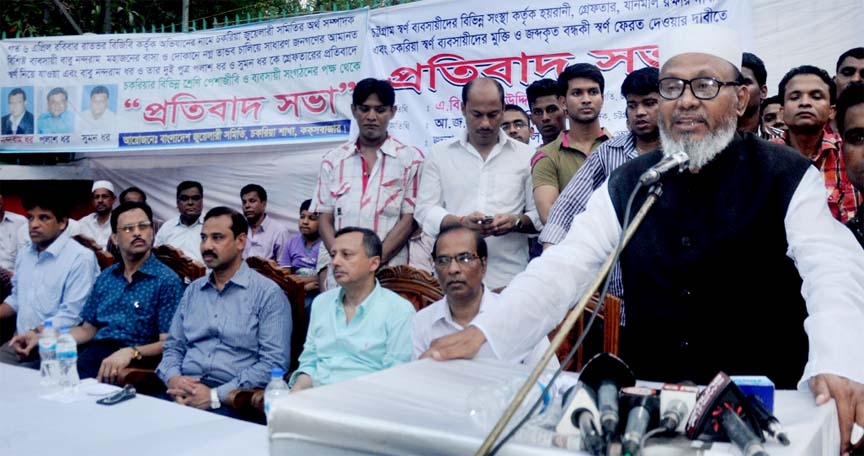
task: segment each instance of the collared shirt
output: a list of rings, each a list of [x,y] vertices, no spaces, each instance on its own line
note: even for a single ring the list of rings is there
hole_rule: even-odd
[[[130,346],[147,344],[157,341],[160,334],[168,333],[177,305],[183,294],[183,285],[176,273],[159,261],[154,255],[150,254],[148,258],[133,275],[131,284],[126,279],[122,262],[113,265],[100,274],[81,313],[81,319],[98,328],[94,340],[111,339],[120,341]]]
[[[631,132],[626,135],[613,138],[605,142],[595,151],[588,158],[553,204],[548,220],[539,239],[541,243],[557,244],[563,240],[570,228],[574,216],[584,211],[588,201],[595,190],[607,180],[612,171],[627,161],[638,156],[638,152],[635,147],[635,139]],[[619,297],[624,297],[624,291],[620,267],[617,263],[610,273],[609,293]],[[621,317],[622,325],[624,321],[623,312]]]
[[[74,129],[74,123],[75,115],[70,111],[68,110],[63,112],[60,116],[55,117],[48,113],[47,112],[40,115],[37,120],[37,130],[38,134],[60,134],[73,133]]]
[[[788,256],[793,259],[803,280],[802,294],[807,304],[808,317],[804,324],[808,335],[810,355],[798,388],[806,388],[808,378],[819,373],[831,373],[864,383],[864,352],[847,348],[864,346],[864,254],[848,229],[831,218],[824,203],[824,183],[817,169],[810,169],[803,176],[789,203],[785,216],[781,216],[789,244]],[[621,227],[605,182],[589,201],[586,211],[575,218],[573,229],[561,243],[547,250],[502,292],[501,312],[488,312],[477,316],[472,324],[482,330],[493,349],[504,356],[512,356],[531,346],[559,323],[567,310],[594,278],[601,264],[617,243]]]
[[[333,213],[335,230],[350,226],[355,226],[373,229],[383,241],[403,214],[414,214],[419,184],[419,170],[425,156],[418,148],[404,144],[390,135],[376,153],[377,158],[373,167],[365,172],[369,175],[364,176],[364,163],[356,139],[328,152],[323,158],[309,212]],[[407,250],[404,246],[387,264],[392,265],[406,264],[407,260]],[[364,190],[364,179],[368,182]]]
[[[19,231],[22,226],[27,226],[27,220],[24,216],[8,211],[4,211],[3,216],[0,220],[0,267],[10,271],[14,268],[15,260],[19,247],[19,240],[18,242]],[[29,238],[29,232],[27,237]]]
[[[420,310],[414,317],[412,334],[413,348],[413,358],[416,359],[429,348],[433,340],[465,329],[454,320],[445,296],[440,300]],[[524,364],[532,367],[538,363],[549,346],[548,338],[542,338],[538,344],[532,349],[519,354],[514,357],[505,358],[498,355],[488,343],[484,343],[475,357],[482,359],[497,359],[516,364]],[[490,308],[495,309],[498,305],[499,295],[484,287],[478,315],[484,313]],[[557,369],[560,365],[557,358],[552,358],[546,368]]]
[[[343,305],[344,291],[341,287],[323,292],[313,301],[307,338],[299,362],[299,367],[291,377],[289,384],[293,384],[299,374],[304,373],[311,377],[315,386],[319,386],[346,380],[385,369],[411,360],[411,322],[415,312],[413,305],[395,293],[382,287],[376,279],[375,287],[357,308],[356,313],[348,324]]]
[[[840,151],[841,140],[839,136],[826,130],[823,134],[820,149],[814,156],[809,157],[815,166],[821,171],[827,193],[827,202],[832,215],[842,223],[846,223],[855,216],[858,206],[864,201],[861,196],[854,188],[847,178],[844,160]],[[772,139],[772,142],[791,146],[787,130],[781,137]]]
[[[467,140],[467,132],[463,131],[459,137],[437,143],[433,148],[423,166],[417,212],[414,216],[428,235],[438,237],[441,221],[449,214],[463,216],[478,211],[488,215],[503,214],[528,215],[536,229],[542,226],[534,201],[529,163],[535,149],[500,132],[498,142],[485,160]],[[528,245],[526,233],[511,232],[505,235],[487,237],[489,260],[485,283],[492,289],[506,286],[517,273],[523,270],[528,261]]]
[[[154,248],[165,244],[181,249],[184,253],[184,255],[203,265],[204,263],[200,248],[201,240],[200,236],[203,225],[203,220],[200,216],[196,222],[189,226],[182,224],[179,216],[166,221],[156,234],[154,241]]]
[[[94,282],[99,273],[99,267],[93,252],[69,237],[64,231],[41,254],[32,243],[18,252],[15,265],[15,272],[12,279],[12,294],[6,298],[6,302],[17,312],[17,330],[20,335],[32,328],[42,324],[46,320],[51,320],[55,328],[66,326],[75,326],[81,322],[80,313],[91,291]]]
[[[571,147],[568,131],[562,131],[558,139],[546,145],[539,148],[532,158],[531,165],[533,188],[546,185],[555,187],[560,191],[565,188],[573,176],[582,165],[588,155],[612,135],[602,128],[600,134],[593,142],[590,149],[587,153]]]
[[[243,258],[254,256],[272,260],[279,260],[283,249],[287,241],[288,232],[286,227],[265,214],[261,224],[256,230],[250,227],[247,233],[247,242],[243,252]]]
[[[290,304],[282,291],[275,283],[251,269],[244,262],[220,292],[212,283],[212,274],[198,279],[188,286],[179,304],[163,347],[163,357],[157,369],[157,375],[167,384],[169,379],[178,375],[190,376],[221,383],[216,392],[221,401],[225,400],[229,392],[238,388],[264,387],[269,382],[271,369],[277,367],[286,369],[290,358],[290,341],[292,325]]]
[[[294,268],[297,274],[306,275],[315,275],[317,272],[316,266],[318,258],[321,242],[320,238],[313,243],[308,249],[303,234],[298,234],[290,239],[283,251],[279,263],[280,266]]]
[[[105,132],[114,131],[119,128],[118,121],[118,116],[112,111],[110,109],[106,109],[101,116],[97,119],[93,116],[92,111],[88,109],[81,113],[82,124],[79,130],[83,132]]]
[[[98,216],[95,212],[79,219],[81,235],[82,234],[96,241],[103,249],[106,247],[112,233],[110,222],[110,217],[104,224],[100,224],[98,220]]]
[[[635,147],[635,139],[631,132],[626,135],[610,139],[598,147],[587,159],[558,197],[552,207],[546,224],[540,236],[539,241],[545,243],[557,244],[566,236],[574,216],[584,211],[588,200],[596,189],[607,179],[613,170],[627,161],[639,155]]]

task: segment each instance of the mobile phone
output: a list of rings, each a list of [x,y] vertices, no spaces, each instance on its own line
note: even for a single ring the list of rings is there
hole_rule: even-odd
[[[483,219],[478,221],[479,224],[491,224],[494,218],[493,216],[487,216],[489,215],[483,217]]]
[[[114,405],[123,401],[134,398],[136,395],[136,391],[133,385],[127,385],[122,389],[111,395],[97,400],[97,403],[103,405]]]

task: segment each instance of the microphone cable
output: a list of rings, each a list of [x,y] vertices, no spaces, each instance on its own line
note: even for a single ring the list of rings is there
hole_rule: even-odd
[[[493,446],[488,455],[493,456],[497,454],[501,447],[505,444],[527,423],[548,394],[548,390],[573,358],[592,327],[597,315],[601,313],[611,281],[611,274],[607,273],[599,296],[597,306],[585,326],[584,330],[571,349],[567,356],[554,373],[535,402],[523,418]],[[629,226],[632,206],[638,193],[643,187],[642,183],[637,180],[636,185],[629,197],[625,208],[624,221],[619,237],[617,246],[614,253],[613,267],[618,261],[621,253],[625,235]],[[662,191],[659,181],[651,187],[650,191]],[[614,322],[615,325],[621,322]]]

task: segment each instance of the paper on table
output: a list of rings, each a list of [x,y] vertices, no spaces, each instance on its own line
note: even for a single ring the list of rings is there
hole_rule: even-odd
[[[94,397],[103,396],[107,395],[119,390],[120,388],[116,386],[97,382],[95,379],[90,378],[81,381],[78,386],[67,388],[55,388],[46,394],[40,396],[39,398],[62,403],[70,403],[88,400],[93,400]]]

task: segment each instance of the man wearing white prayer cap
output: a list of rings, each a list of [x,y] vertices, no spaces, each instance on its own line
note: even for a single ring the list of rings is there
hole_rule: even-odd
[[[641,379],[673,382],[689,380],[706,385],[717,372],[768,376],[778,388],[811,389],[819,405],[834,397],[839,411],[842,449],[848,451],[853,422],[864,423],[864,349],[864,287],[864,252],[847,229],[830,216],[819,171],[794,150],[736,130],[737,117],[744,112],[749,97],[739,70],[742,52],[737,32],[717,26],[692,26],[666,35],[660,44],[659,121],[662,149],[639,157],[619,167],[593,195],[585,212],[574,218],[569,236],[529,264],[503,291],[496,309],[478,315],[464,331],[435,340],[423,356],[437,359],[472,358],[485,343],[502,359],[531,347],[559,323],[570,306],[580,299],[619,240],[630,194],[635,194],[629,223],[649,193],[639,178],[666,156],[683,153],[689,160],[683,172],[674,171],[660,178],[663,192],[620,256],[627,306],[627,326],[621,328],[620,355]]]
[[[82,234],[94,240],[100,247],[105,248],[111,235],[110,216],[116,199],[114,187],[110,181],[104,180],[98,180],[93,183],[91,191],[93,203],[95,211],[79,220]]]

